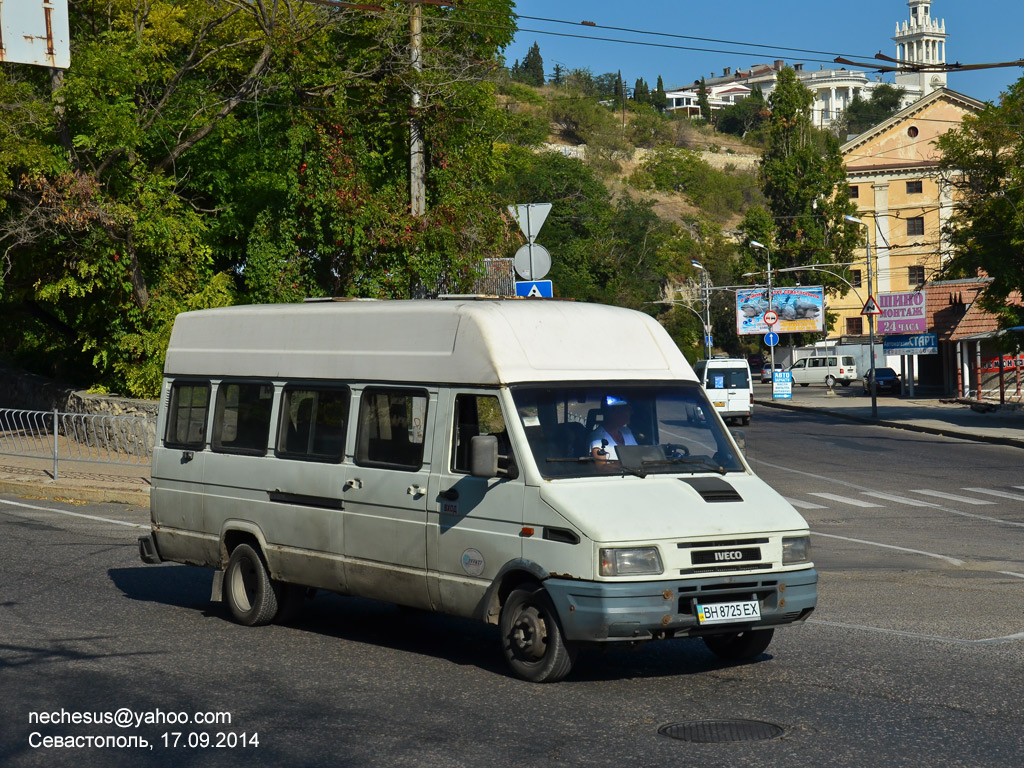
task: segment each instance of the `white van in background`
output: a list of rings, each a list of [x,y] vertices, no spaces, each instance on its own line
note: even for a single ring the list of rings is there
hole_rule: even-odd
[[[707,392],[715,408],[726,422],[733,419],[744,425],[749,425],[752,412],[752,381],[749,364],[746,360],[727,358],[712,358],[698,361],[694,365],[694,370],[700,382]]]
[[[318,589],[489,622],[513,673],[532,682],[553,682],[569,674],[579,648],[693,637],[725,660],[755,659],[767,648],[776,627],[803,622],[817,606],[817,574],[810,557],[808,524],[788,502],[753,473],[676,345],[653,317],[632,310],[571,302],[456,298],[427,301],[335,301],[232,307],[184,313],[176,318],[167,351],[152,469],[151,532],[139,540],[140,557],[147,563],[178,562],[214,569],[212,600],[225,602],[235,621],[248,626],[291,621]],[[712,363],[711,383],[738,382],[735,365]]]
[[[788,369],[792,375],[792,383],[805,387],[813,383],[822,383],[831,388],[837,383],[845,387],[850,385],[858,376],[855,358],[851,355],[845,354],[806,357],[798,360]]]

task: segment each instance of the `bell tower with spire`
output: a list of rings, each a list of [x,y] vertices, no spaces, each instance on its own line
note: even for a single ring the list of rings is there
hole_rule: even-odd
[[[896,58],[903,62],[918,64],[946,64],[946,40],[945,21],[932,20],[931,11],[932,0],[910,0],[906,3],[910,9],[910,20],[897,24],[896,33],[892,39],[896,44]],[[937,89],[946,87],[947,75],[943,72],[905,72],[895,74],[895,86],[920,90],[922,97]]]

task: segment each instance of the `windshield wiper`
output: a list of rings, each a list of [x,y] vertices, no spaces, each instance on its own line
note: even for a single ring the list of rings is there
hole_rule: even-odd
[[[710,470],[722,475],[728,474],[724,467],[710,459],[701,457],[674,457],[661,460],[648,460],[643,462],[644,465],[668,465],[681,464],[694,465],[695,471],[698,467]]]

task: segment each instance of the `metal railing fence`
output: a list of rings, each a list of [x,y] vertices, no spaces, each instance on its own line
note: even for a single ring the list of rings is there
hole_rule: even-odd
[[[60,462],[80,462],[147,466],[151,465],[155,436],[155,419],[150,417],[104,414],[82,414],[0,408],[0,455],[47,459],[53,459],[53,478],[57,480]]]

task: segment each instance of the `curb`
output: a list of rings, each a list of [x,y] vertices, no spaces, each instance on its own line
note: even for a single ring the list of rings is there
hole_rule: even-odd
[[[0,493],[15,495],[22,497],[29,493],[34,498],[53,500],[75,500],[96,503],[117,503],[149,508],[150,504],[150,491],[121,488],[87,488],[63,486],[55,483],[42,483],[26,481],[0,480]]]
[[[763,406],[787,410],[820,413],[836,418],[858,423],[900,429],[933,435],[1020,448],[1024,448],[1024,438],[1011,438],[958,430],[951,427],[933,427],[906,422],[866,418],[836,410],[762,400],[754,399],[755,404]]]

